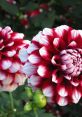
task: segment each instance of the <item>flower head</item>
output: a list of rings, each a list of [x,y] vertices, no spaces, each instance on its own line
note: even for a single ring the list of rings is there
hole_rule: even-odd
[[[19,85],[23,85],[25,81],[26,77],[26,76],[23,72],[22,74],[21,68],[23,64],[24,63],[20,61],[18,54],[20,49],[26,45],[26,44],[23,40],[24,35],[21,33],[13,32],[10,27],[6,26],[8,27],[5,27],[3,30],[0,26],[0,91],[12,91],[16,89]]]
[[[82,30],[76,30],[71,28],[71,27],[64,25],[63,25],[56,28],[51,28],[53,29],[47,28],[43,29],[43,31],[41,31],[35,36],[33,38],[31,42],[31,43],[27,49],[27,53],[28,59],[26,64],[24,65],[23,72],[27,74],[29,78],[28,80],[28,84],[33,87],[35,88],[39,88],[42,90],[44,94],[47,98],[47,102],[54,103],[55,103],[61,106],[64,106],[71,103],[78,103],[78,102],[82,96]]]
[[[14,0],[5,0],[9,3],[12,4],[16,4],[16,1]]]

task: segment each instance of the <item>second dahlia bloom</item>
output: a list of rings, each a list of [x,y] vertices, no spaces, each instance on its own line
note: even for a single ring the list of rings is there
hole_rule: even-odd
[[[64,106],[71,103],[78,103],[78,102],[82,96],[82,30],[76,30],[71,28],[71,27],[64,25],[52,29],[46,28],[42,30],[44,31],[41,31],[33,38],[31,43],[27,49],[27,53],[26,53],[28,57],[27,63],[24,65],[23,72],[27,74],[29,78],[28,80],[28,84],[33,87],[36,88],[40,88],[43,92],[46,97],[47,97],[47,101],[50,103],[54,103],[60,105],[60,106]]]
[[[25,41],[24,43],[23,37],[25,36],[21,33],[13,32],[11,28],[7,26],[8,27],[2,28],[0,26],[0,91],[12,91],[16,89],[19,85],[23,85],[26,79],[26,76],[23,72],[22,74],[21,68],[23,64],[24,63],[20,61],[18,54],[20,49],[25,46],[28,46],[28,43],[27,45]]]

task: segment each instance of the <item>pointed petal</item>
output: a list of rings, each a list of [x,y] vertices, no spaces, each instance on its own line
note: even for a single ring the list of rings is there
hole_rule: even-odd
[[[79,35],[79,34],[78,30],[73,29],[72,31],[71,29],[71,37],[74,41]]]
[[[6,74],[4,72],[0,71],[0,80],[2,80],[6,79]]]
[[[9,75],[5,78],[7,79],[4,79],[2,83],[4,84],[2,85],[7,85],[11,84],[13,80],[13,76],[11,75]]]
[[[47,66],[43,64],[44,65],[39,65],[38,70],[37,68],[37,72],[41,77],[50,78],[50,71]]]
[[[68,102],[67,98],[63,97],[58,97],[57,102],[58,105],[61,106],[65,106],[69,103]]]
[[[37,64],[40,63],[41,59],[37,54],[34,53],[28,56],[28,58],[29,62],[33,64]]]
[[[55,27],[55,31],[59,37],[62,37],[63,34],[66,29],[68,31],[69,30],[69,26],[65,25],[62,25],[60,26],[56,28]]]
[[[61,83],[63,79],[62,75],[60,78],[57,74],[57,70],[53,70],[55,71],[52,73],[52,82],[59,83]]]
[[[53,97],[54,93],[54,90],[52,86],[48,86],[44,88],[43,89],[43,94],[47,97]]]
[[[76,48],[77,47],[77,43],[74,41],[73,41],[67,46],[71,48]]]
[[[3,70],[5,70],[9,68],[12,64],[13,63],[9,60],[3,60],[1,64]]]
[[[44,58],[46,60],[50,60],[51,56],[49,52],[48,53],[48,49],[44,46],[39,50],[39,52],[42,58]]]
[[[42,34],[42,31],[40,31],[33,39],[33,41],[39,42],[39,44],[46,46],[50,45],[49,44],[49,41],[47,36]]]
[[[37,69],[37,67],[36,66],[31,64],[32,63],[27,62],[24,66],[22,72],[26,74],[28,77],[31,76],[31,75],[36,73]]]
[[[13,62],[13,63],[9,69],[11,73],[15,73],[20,70],[20,64],[16,62]]]
[[[75,104],[78,103],[81,97],[81,93],[76,89],[74,91],[73,89],[72,97],[73,101]]]
[[[40,49],[34,44],[32,43],[28,46],[27,51],[29,54],[33,52],[34,51]]]
[[[17,87],[19,85],[15,84],[11,84],[13,85],[2,85],[4,86],[0,87],[0,91],[6,91],[10,92],[14,91]]]
[[[37,86],[41,83],[42,79],[40,76],[36,75],[32,75],[29,79],[28,77],[28,84],[30,84],[32,86]]]
[[[43,35],[40,35],[39,42],[41,45],[48,46],[49,45],[49,41],[47,36]]]
[[[64,97],[68,96],[68,91],[65,86],[59,85],[57,87],[58,94],[62,97]]]
[[[21,48],[23,49],[20,49],[18,56],[22,62],[26,62],[28,58],[27,59],[28,55],[27,50],[26,48]]]
[[[54,38],[53,43],[54,47],[57,49],[64,49],[65,47],[65,42],[60,38]]]
[[[11,37],[14,39],[23,39],[24,38],[24,34],[22,33],[13,33],[15,34]]]
[[[8,57],[12,57],[16,54],[16,50],[10,50],[12,51],[7,51],[7,55]]]
[[[44,28],[43,30],[43,34],[46,35],[51,35],[52,37],[53,33],[53,30],[49,28]]]
[[[15,77],[15,81],[13,81],[19,85],[23,85],[24,84],[27,77],[25,76],[27,75],[21,74],[16,74]]]

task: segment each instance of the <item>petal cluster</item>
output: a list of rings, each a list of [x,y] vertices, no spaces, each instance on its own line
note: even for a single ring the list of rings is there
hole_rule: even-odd
[[[41,30],[36,36],[34,36],[28,48],[26,49],[27,51],[25,54],[25,58],[27,55],[27,61],[23,68],[23,72],[28,75],[28,84],[36,89],[36,88],[40,88],[43,92],[46,97],[47,97],[47,101],[50,103],[54,103],[60,105],[60,106],[64,106],[68,104],[74,103],[78,103],[78,102],[82,96],[82,30],[76,30],[66,25],[62,25],[60,26],[55,28],[49,29],[51,28],[44,28],[42,32]]]
[[[18,54],[20,49],[23,47],[29,45],[25,43],[27,42],[24,42],[23,37],[25,36],[21,33],[11,31],[13,30],[8,26],[4,28],[1,28],[0,26],[0,91],[12,91],[16,89],[19,85],[23,85],[25,81],[26,77],[26,76],[23,72],[22,74],[21,67],[23,66],[23,62],[20,61],[19,56]]]

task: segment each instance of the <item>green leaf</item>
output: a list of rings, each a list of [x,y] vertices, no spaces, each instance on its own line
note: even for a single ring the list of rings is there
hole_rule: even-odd
[[[6,0],[0,0],[0,5],[2,8],[4,10],[12,15],[16,15],[18,13],[18,9],[16,5],[8,4],[10,3],[6,2]]]
[[[70,0],[66,1],[68,0],[63,0],[62,3],[66,5],[74,5],[79,1],[75,0]]]
[[[43,110],[39,110],[38,113],[39,117],[56,117],[51,114],[52,113],[47,113]]]
[[[47,13],[45,12],[44,12],[41,14],[31,19],[31,20],[34,25],[34,26],[39,27],[43,27],[41,28],[48,27],[52,27],[55,19],[55,12],[53,11],[51,11]]]
[[[38,8],[38,4],[36,3],[30,2],[23,8],[26,10],[34,10]]]

